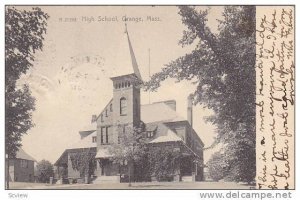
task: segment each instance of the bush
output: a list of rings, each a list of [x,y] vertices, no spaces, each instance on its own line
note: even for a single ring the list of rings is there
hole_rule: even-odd
[[[222,153],[218,152],[215,152],[210,159],[207,164],[209,170],[209,174],[211,178],[215,181],[220,181],[218,180],[224,179],[227,173],[227,169],[228,167],[224,161],[224,156]]]
[[[37,168],[37,177],[38,181],[44,183],[48,183],[51,176],[52,178],[54,175],[53,165],[48,161],[47,160],[43,160],[39,162],[38,161]]]

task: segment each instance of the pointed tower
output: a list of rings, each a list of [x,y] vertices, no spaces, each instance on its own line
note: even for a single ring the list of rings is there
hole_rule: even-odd
[[[123,40],[121,43],[115,58],[118,65],[114,67],[121,70],[122,74],[117,76],[111,77],[113,84],[113,119],[114,135],[115,141],[118,140],[118,136],[121,129],[125,130],[127,126],[128,127],[138,126],[140,122],[140,88],[142,81],[138,66],[130,39],[129,34],[126,27]]]

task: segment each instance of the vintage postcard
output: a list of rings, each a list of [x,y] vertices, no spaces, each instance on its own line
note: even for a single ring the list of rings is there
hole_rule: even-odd
[[[242,5],[194,6],[190,5],[174,6],[144,5],[138,6],[80,5],[5,5],[5,189],[52,190],[126,189],[130,190],[185,189],[203,190],[212,189],[223,190],[276,189],[295,190],[295,185],[295,28],[295,9],[294,5],[266,6]]]

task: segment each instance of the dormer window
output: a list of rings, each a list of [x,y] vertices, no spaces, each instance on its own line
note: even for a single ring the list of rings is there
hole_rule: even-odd
[[[154,131],[147,131],[147,138],[152,138],[154,135]]]
[[[122,97],[120,100],[120,115],[126,115],[127,113],[127,101],[125,97]]]

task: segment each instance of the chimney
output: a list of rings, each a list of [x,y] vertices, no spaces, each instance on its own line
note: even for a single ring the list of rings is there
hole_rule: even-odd
[[[189,95],[188,98],[187,114],[187,117],[188,121],[193,128],[193,99],[192,95]]]
[[[96,122],[97,118],[97,115],[92,115],[92,118],[91,123]]]

